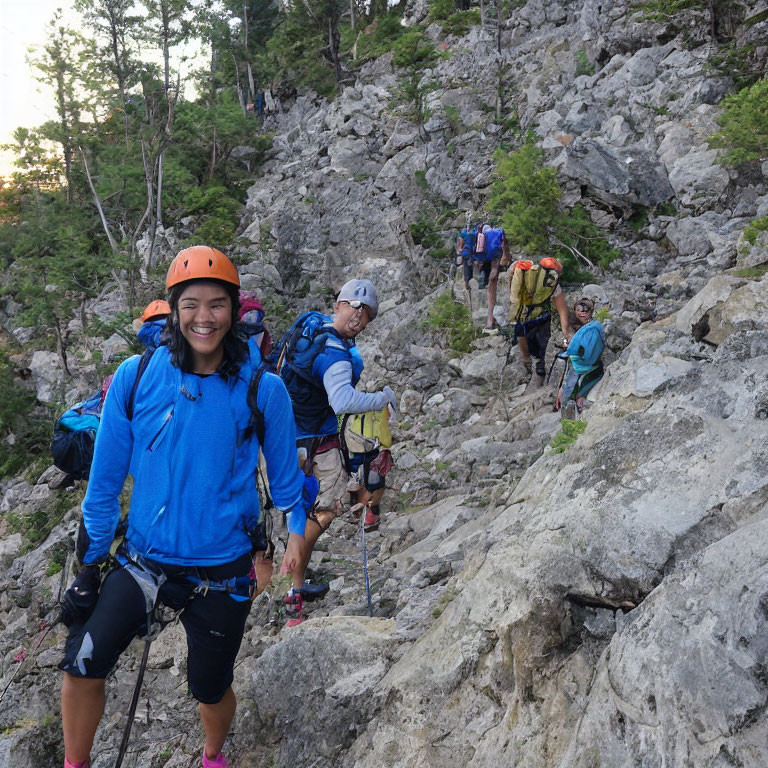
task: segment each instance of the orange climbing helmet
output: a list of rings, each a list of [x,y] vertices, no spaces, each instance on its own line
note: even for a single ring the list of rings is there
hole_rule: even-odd
[[[236,267],[226,255],[215,249],[207,246],[197,245],[180,251],[171,263],[166,277],[166,291],[182,282],[195,279],[213,279],[232,284],[239,288],[240,282]]]
[[[153,318],[168,316],[171,312],[171,308],[167,301],[163,300],[154,300],[147,305],[139,319],[142,323]]]
[[[562,265],[556,258],[547,256],[541,259],[539,263],[541,267],[548,269],[552,269],[557,270],[558,274],[562,273],[563,269]]]
[[[533,262],[529,260],[517,260],[512,266],[513,272],[516,268],[521,270],[526,271],[530,270],[533,266]]]

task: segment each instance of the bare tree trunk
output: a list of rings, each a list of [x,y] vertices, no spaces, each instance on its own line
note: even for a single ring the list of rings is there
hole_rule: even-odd
[[[497,53],[501,55],[502,22],[502,0],[495,0],[496,5],[497,17]]]
[[[57,353],[62,363],[65,372],[70,376],[72,376],[71,372],[68,367],[68,363],[66,343],[62,332],[60,322],[58,318],[55,318],[54,323],[54,330],[56,339]]]
[[[335,81],[338,85],[341,80],[341,69],[339,53],[339,48],[338,27],[334,28],[334,24],[333,19],[329,17],[328,24],[328,38],[331,55],[334,66]]]
[[[217,133],[216,126],[214,123],[213,136],[211,158],[208,177],[209,182],[213,180],[216,162],[216,143]]]
[[[89,187],[103,227],[111,249],[114,254],[119,253],[119,247],[113,236],[105,215],[103,209],[100,199],[93,183],[85,154],[81,146],[80,152]]]
[[[150,240],[154,239],[154,229],[152,219],[152,212],[154,208],[154,185],[153,162],[151,165],[146,149],[145,141],[142,141],[142,157],[145,175],[145,180],[147,188],[147,206],[143,215],[134,233],[131,251],[131,257],[132,261],[135,251],[135,245],[145,221],[149,218],[151,231]],[[139,268],[142,281],[147,281],[147,271],[149,266],[150,254],[149,258],[143,258]]]
[[[72,145],[70,137],[71,132],[66,119],[67,111],[66,106],[64,76],[61,68],[58,68],[56,73],[57,89],[57,98],[60,123],[62,134],[62,144],[65,168],[66,186],[66,198],[67,204],[72,203]]]
[[[254,105],[254,111],[256,107],[256,93],[250,56],[248,45],[249,41],[249,29],[247,7],[247,3],[243,3],[244,44],[246,69],[250,92],[250,100]]]
[[[242,88],[238,64],[233,52],[231,50],[230,52],[233,62],[233,66],[236,78],[236,86],[238,98],[244,117],[247,116],[247,111]]]
[[[356,30],[356,23],[355,4],[355,0],[350,0],[350,9],[351,29],[354,33]]]

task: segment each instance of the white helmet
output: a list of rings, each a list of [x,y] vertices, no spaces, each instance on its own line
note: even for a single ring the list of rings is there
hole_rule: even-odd
[[[369,308],[371,319],[376,318],[378,311],[378,299],[376,290],[372,282],[366,279],[352,279],[343,285],[337,297],[337,302],[348,301],[346,302],[358,301],[365,305]]]

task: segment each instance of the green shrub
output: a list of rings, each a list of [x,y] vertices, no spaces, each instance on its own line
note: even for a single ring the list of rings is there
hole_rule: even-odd
[[[419,27],[407,31],[398,38],[393,46],[394,54],[393,63],[396,67],[420,71],[432,65],[437,59],[439,54],[434,46]]]
[[[35,395],[17,383],[13,364],[4,353],[0,352],[0,479],[17,473],[47,451],[52,433],[51,421],[35,411]]]
[[[498,150],[495,155],[496,170],[488,207],[499,214],[510,246],[514,250],[535,257],[554,254],[564,265],[564,277],[568,282],[592,278],[583,270],[583,264],[569,248],[576,249],[593,263],[606,268],[620,253],[610,246],[599,228],[593,223],[584,209],[579,204],[570,210],[561,210],[562,191],[557,181],[555,169],[543,165],[543,152],[530,141],[517,150],[509,152]]]
[[[488,208],[501,214],[506,235],[511,248],[533,255],[550,251],[548,229],[556,214],[562,193],[556,179],[556,169],[543,166],[543,152],[532,143],[526,143],[520,149],[510,152],[498,149],[494,156],[496,167]]]
[[[452,14],[441,24],[444,33],[449,35],[462,36],[466,35],[471,27],[479,25],[481,21],[481,18],[479,9],[474,8],[466,11],[459,11]]]
[[[768,231],[768,216],[764,216],[753,220],[744,228],[744,239],[751,245],[755,245],[758,236],[760,232]]]
[[[401,78],[395,91],[392,106],[396,107],[401,106],[405,107],[404,113],[406,118],[418,125],[423,125],[431,117],[431,110],[427,105],[427,94],[438,86],[433,82],[422,82],[422,75],[417,70],[411,70],[407,76]],[[426,190],[427,184],[424,171],[415,172],[417,183]]]
[[[723,109],[718,121],[722,129],[710,139],[710,145],[724,150],[720,160],[727,165],[739,165],[750,161],[764,159],[768,154],[768,77],[726,98],[723,102]]]
[[[561,429],[553,438],[550,444],[552,449],[552,454],[562,453],[576,441],[579,435],[585,431],[587,425],[586,421],[562,419],[561,424]]]
[[[729,273],[739,277],[756,280],[760,280],[768,271],[768,264],[764,264],[753,267],[747,267],[733,270],[729,270]]]
[[[595,71],[595,67],[593,63],[589,61],[585,50],[580,50],[576,51],[575,56],[577,64],[575,74],[575,76],[589,75],[589,76],[593,75]]]
[[[426,327],[433,331],[444,333],[447,337],[450,348],[458,354],[463,354],[471,350],[471,342],[476,338],[469,310],[467,306],[454,300],[449,294],[442,294],[427,311]]]
[[[202,242],[217,248],[224,248],[232,242],[238,217],[242,207],[241,203],[230,195],[225,187],[219,186],[213,186],[206,188],[195,187],[191,189],[184,199],[184,215],[199,215],[203,220],[196,228],[192,236],[185,241],[184,245],[191,245]]]
[[[456,7],[455,0],[429,0],[428,6],[429,8],[428,17],[431,22],[439,22],[447,20],[452,15],[456,12]]]
[[[404,34],[407,28],[401,24],[402,14],[402,8],[395,7],[386,14],[378,17],[366,29],[353,31],[348,24],[341,28],[341,51],[346,54],[351,53],[352,49],[356,44],[356,54],[355,61],[359,63],[376,58],[392,50],[396,41]]]

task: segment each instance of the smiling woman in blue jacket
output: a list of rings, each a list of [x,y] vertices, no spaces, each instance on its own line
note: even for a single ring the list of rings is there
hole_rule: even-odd
[[[296,465],[294,424],[289,396],[279,377],[263,373],[256,391],[258,410],[263,416],[263,446],[247,396],[256,363],[251,361],[247,341],[236,331],[239,280],[235,266],[223,253],[202,245],[181,251],[170,266],[166,286],[171,310],[164,343],[149,356],[130,358],[118,368],[107,397],[96,442],[89,486],[82,507],[83,520],[77,547],[82,570],[64,597],[64,614],[70,630],[63,661],[62,710],[66,768],[88,766],[95,733],[104,710],[104,679],[133,637],[147,634],[160,604],[180,612],[188,643],[188,683],[198,703],[205,736],[202,766],[227,766],[221,752],[237,704],[232,687],[234,661],[240,645],[254,587],[252,556],[262,557],[264,548],[255,475],[260,449],[264,452],[274,505],[289,514],[291,534],[282,569],[295,568],[305,525],[304,477]],[[101,578],[120,516],[120,497],[127,474],[134,478],[127,533],[117,553],[117,563]]]

